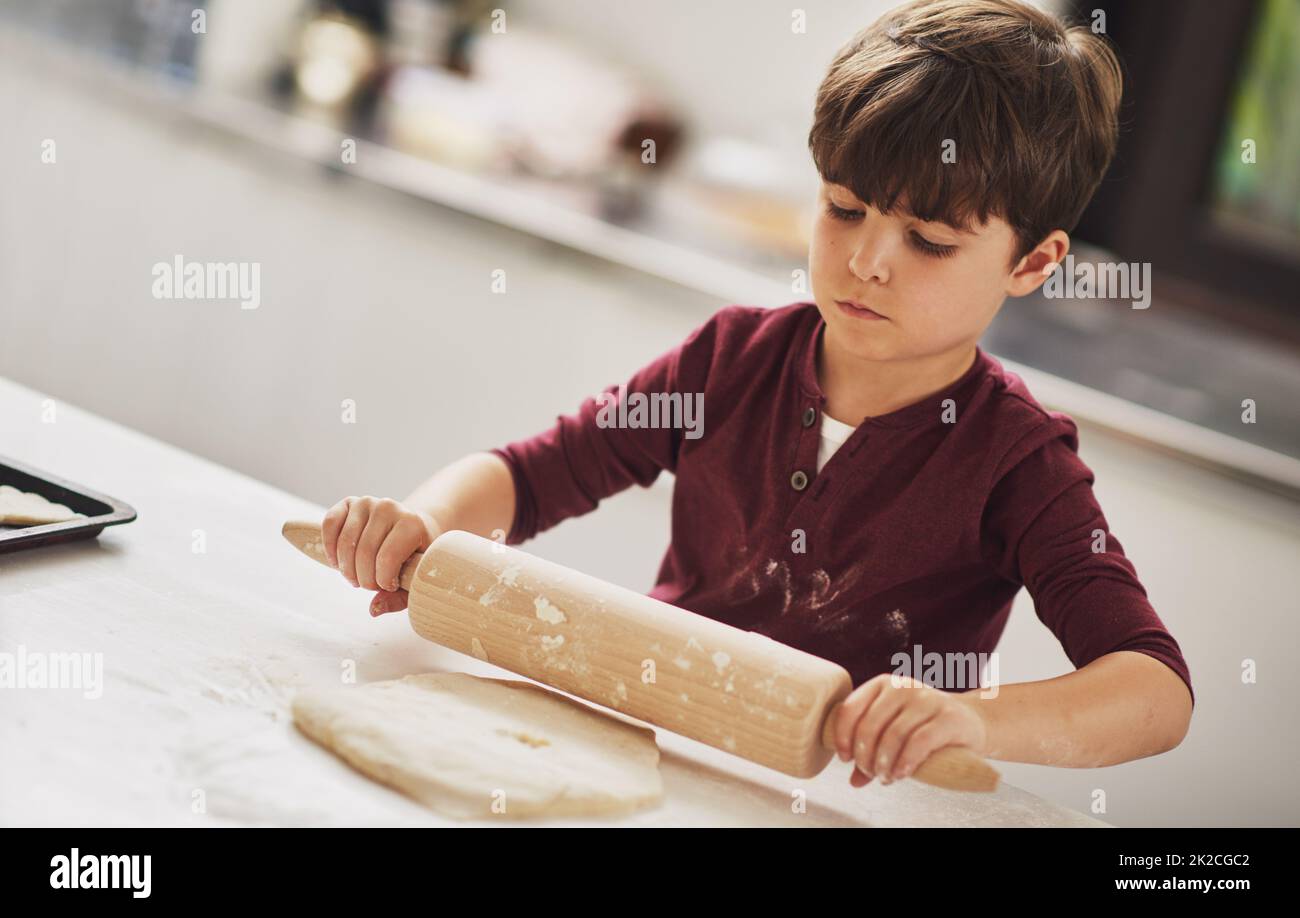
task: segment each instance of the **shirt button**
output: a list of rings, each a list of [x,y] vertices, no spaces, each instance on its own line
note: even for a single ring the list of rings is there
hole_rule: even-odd
[[[804,427],[810,427],[816,422],[816,410],[810,406],[804,410],[802,417],[802,423]]]
[[[801,491],[805,489],[808,483],[808,477],[804,471],[800,470],[796,470],[792,475],[790,480],[793,488],[797,491]]]

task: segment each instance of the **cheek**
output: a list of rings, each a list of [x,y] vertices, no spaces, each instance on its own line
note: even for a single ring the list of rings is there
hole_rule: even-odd
[[[975,259],[936,260],[942,267],[918,272],[913,276],[915,302],[922,305],[916,312],[925,322],[948,328],[972,328],[986,322],[988,315],[1000,300],[996,275],[974,260]]]
[[[824,217],[813,222],[809,250],[809,261],[812,266],[827,273],[846,269],[846,248],[843,230]]]
[[[815,257],[820,253],[833,244],[830,233],[828,233],[823,220],[819,219],[813,222],[811,230],[810,243],[810,254]]]
[[[830,265],[836,250],[834,237],[818,224],[813,226],[810,238],[808,259],[810,268],[817,272],[825,272]]]
[[[1002,277],[996,270],[990,269],[989,255],[981,255],[978,259],[970,258],[953,275],[951,279],[952,286],[964,292],[963,298],[970,313],[975,316],[981,316],[987,311],[986,304],[1000,302],[1000,294]]]

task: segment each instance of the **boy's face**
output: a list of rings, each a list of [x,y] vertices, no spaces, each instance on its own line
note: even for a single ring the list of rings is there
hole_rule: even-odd
[[[811,281],[817,306],[837,347],[863,359],[884,361],[918,358],[948,353],[974,345],[992,320],[1007,295],[1023,296],[1042,282],[1042,266],[1061,257],[1047,241],[1013,268],[1008,267],[1015,241],[1011,227],[997,216],[965,233],[942,223],[926,223],[908,215],[903,205],[887,216],[860,202],[847,187],[822,182],[810,247]],[[844,301],[857,301],[885,318],[870,318],[844,308]],[[1048,240],[1059,235],[1068,248],[1068,238],[1057,230]]]

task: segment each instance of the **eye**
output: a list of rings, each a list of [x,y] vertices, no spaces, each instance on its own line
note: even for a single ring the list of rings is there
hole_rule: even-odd
[[[949,257],[956,253],[958,247],[954,245],[945,245],[932,242],[913,230],[909,234],[913,247],[927,256],[941,258]]]
[[[845,209],[838,206],[831,202],[827,202],[827,212],[832,218],[846,222],[852,222],[863,217],[863,211]]]

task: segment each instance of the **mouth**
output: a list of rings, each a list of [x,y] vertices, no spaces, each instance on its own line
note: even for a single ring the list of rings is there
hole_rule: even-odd
[[[840,308],[845,313],[856,318],[872,321],[881,320],[887,321],[888,317],[881,315],[868,307],[855,301],[849,300],[836,300],[835,302]]]

